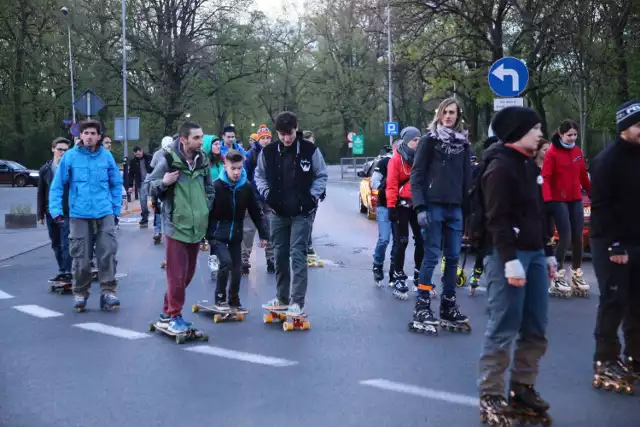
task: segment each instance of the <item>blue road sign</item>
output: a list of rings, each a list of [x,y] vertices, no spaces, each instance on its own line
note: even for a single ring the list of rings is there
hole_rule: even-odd
[[[80,135],[79,129],[79,125],[78,123],[74,123],[71,127],[71,134],[76,137]]]
[[[488,80],[490,87],[495,94],[502,97],[515,97],[524,91],[527,86],[529,78],[529,73],[526,65],[519,59],[511,57],[503,57],[492,65],[488,74]]]
[[[398,127],[399,127],[397,122],[385,122],[384,124],[385,132],[385,136],[394,136],[398,135]]]
[[[79,111],[82,115],[86,116],[90,116],[95,115],[104,107],[104,102],[90,89],[88,89],[79,96],[74,103],[75,109]]]

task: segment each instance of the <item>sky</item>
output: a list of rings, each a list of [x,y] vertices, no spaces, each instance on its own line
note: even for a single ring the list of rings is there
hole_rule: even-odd
[[[282,6],[286,3],[290,3],[294,5],[296,9],[301,8],[303,4],[303,0],[254,0],[257,8],[265,13],[269,18],[274,19],[278,17],[282,12]]]

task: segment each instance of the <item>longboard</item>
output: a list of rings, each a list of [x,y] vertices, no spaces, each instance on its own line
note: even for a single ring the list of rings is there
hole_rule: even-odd
[[[235,320],[240,321],[244,320],[244,315],[250,312],[247,310],[239,310],[235,309],[223,310],[218,310],[206,300],[201,300],[192,306],[192,312],[196,313],[202,310],[202,311],[214,313],[213,319],[215,324],[227,320],[231,319]]]
[[[190,328],[184,333],[177,333],[171,332],[168,328],[168,324],[162,323],[158,321],[148,323],[148,328],[150,332],[160,331],[169,336],[174,337],[177,344],[183,344],[188,341],[197,340],[207,342],[208,340],[208,335],[199,330],[194,328]]]
[[[61,295],[72,292],[72,290],[73,286],[71,282],[49,281],[50,285],[50,292],[55,292]]]
[[[311,326],[306,313],[299,315],[293,315],[286,313],[286,309],[275,309],[266,305],[261,305],[268,313],[263,316],[264,323],[273,323],[276,319],[281,322],[284,331],[291,331],[295,329],[308,330]]]

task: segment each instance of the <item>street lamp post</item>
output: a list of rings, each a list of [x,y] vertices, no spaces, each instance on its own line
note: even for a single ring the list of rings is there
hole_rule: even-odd
[[[128,136],[127,99],[127,90],[126,45],[126,0],[121,0],[122,38],[122,71],[123,93],[123,121],[124,125],[123,134],[123,146],[124,150],[123,161],[123,168],[125,183],[128,178]],[[127,183],[127,188],[130,188],[133,183]]]
[[[392,98],[393,94],[392,89],[392,55],[391,32],[391,11],[390,0],[387,0],[387,28],[388,50],[388,114],[389,122],[393,122]],[[389,143],[392,147],[393,141],[393,136],[389,136]]]
[[[66,19],[67,23],[68,35],[68,47],[69,63],[70,77],[71,99],[72,115],[73,125],[76,122],[75,107],[74,108],[75,99],[74,78],[73,73],[72,52],[71,45],[70,22],[68,15],[69,11],[67,7],[62,7],[61,12]]]

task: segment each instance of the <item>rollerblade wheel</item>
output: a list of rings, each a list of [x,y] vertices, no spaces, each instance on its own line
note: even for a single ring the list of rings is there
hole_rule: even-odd
[[[602,382],[598,379],[593,379],[592,381],[592,385],[593,387],[598,389],[602,387]]]
[[[148,327],[149,332],[155,332],[156,328],[154,324],[155,323],[150,323],[149,322]]]
[[[268,324],[273,322],[273,316],[270,314],[264,314],[263,319],[264,323]]]
[[[192,311],[193,313],[197,313],[199,310],[199,308],[197,304],[194,304],[192,307]]]

